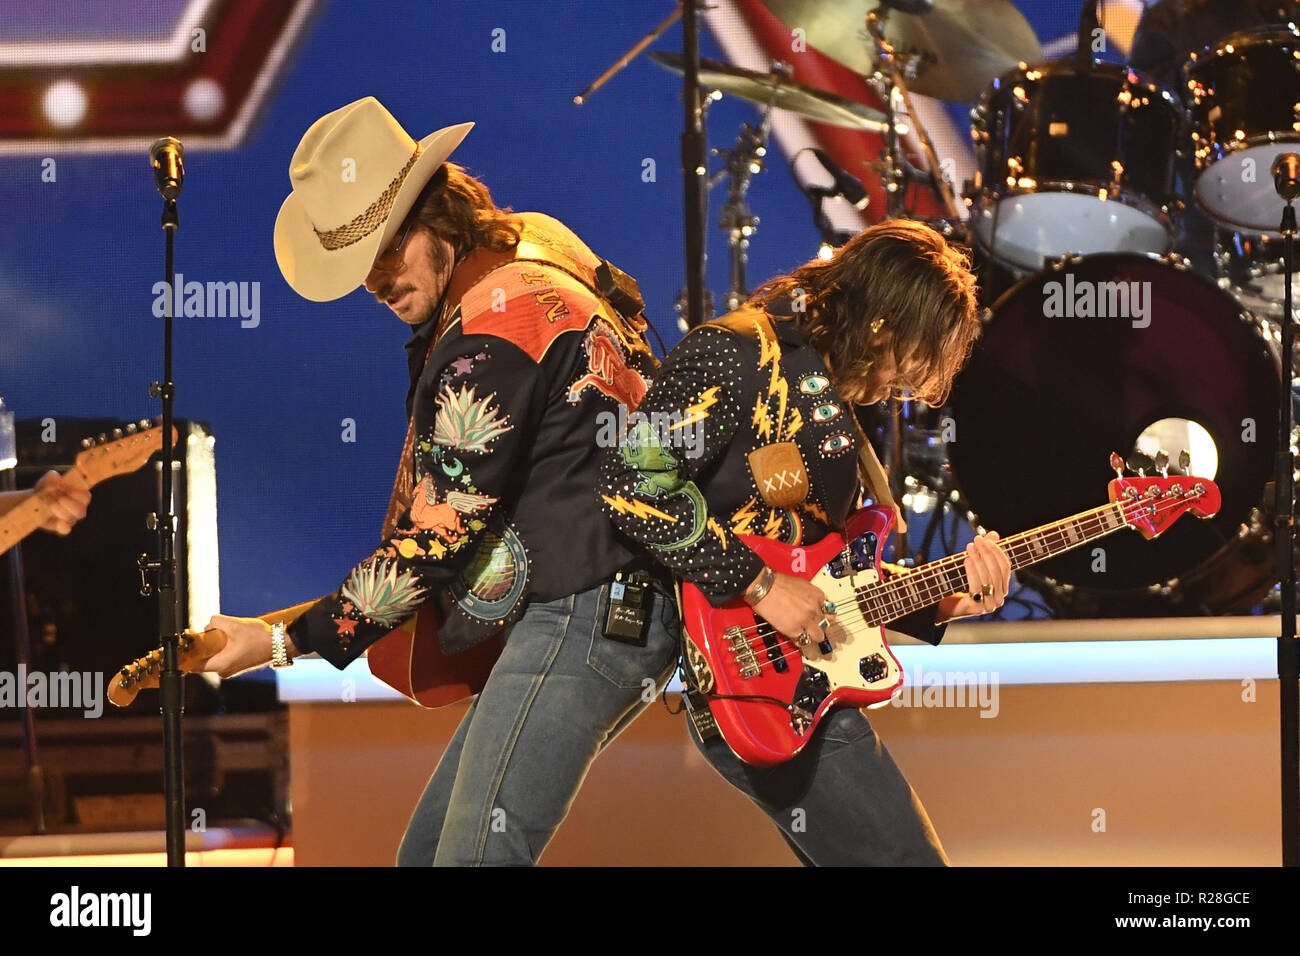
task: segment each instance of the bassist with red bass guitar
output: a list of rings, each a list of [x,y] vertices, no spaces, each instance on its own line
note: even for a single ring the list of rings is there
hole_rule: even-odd
[[[823,591],[803,578],[771,568],[742,538],[758,536],[791,545],[796,567],[803,549],[844,528],[862,492],[858,452],[863,453],[866,485],[882,497],[882,473],[856,423],[852,405],[898,399],[903,392],[938,407],[979,334],[974,280],[965,257],[928,226],[911,221],[893,221],[868,228],[834,253],[763,285],[740,310],[690,331],[664,363],[619,446],[606,455],[600,499],[614,524],[713,606],[744,600],[769,628],[761,642],[756,627],[737,641],[754,672],[786,663],[770,629],[800,646],[829,646],[841,619]],[[711,765],[771,818],[802,861],[811,865],[946,865],[948,861],[924,808],[860,709],[838,706],[806,730],[807,741],[791,759],[765,766],[742,760],[708,718],[689,721],[692,740]],[[936,645],[948,620],[995,611],[1007,596],[1011,566],[994,533],[976,538],[965,550],[964,569],[970,592],[957,593],[889,625]],[[696,692],[687,695],[698,711],[712,685],[688,639],[685,653]]]

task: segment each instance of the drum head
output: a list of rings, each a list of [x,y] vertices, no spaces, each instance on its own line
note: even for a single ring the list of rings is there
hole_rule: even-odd
[[[1194,191],[1196,200],[1206,214],[1221,224],[1253,232],[1278,234],[1285,204],[1276,191],[1271,170],[1274,160],[1283,153],[1300,151],[1300,142],[1293,141],[1284,143],[1269,143],[1243,148],[1210,163],[1197,179]]]
[[[1155,423],[1175,418],[1195,422],[1207,432],[1217,456],[1216,474],[1206,475],[1213,458],[1192,447],[1191,473],[1216,479],[1223,496],[1223,508],[1213,520],[1185,517],[1152,542],[1128,530],[1037,566],[1027,576],[1042,581],[1045,577],[1100,596],[1091,612],[1132,613],[1137,605],[1107,599],[1142,595],[1174,578],[1194,577],[1234,538],[1260,499],[1271,472],[1280,386],[1277,362],[1256,325],[1231,296],[1209,280],[1175,266],[1168,258],[1114,254],[1069,261],[1018,283],[1001,298],[950,400],[957,431],[949,450],[956,481],[984,527],[1009,535],[1089,509],[1106,502],[1112,450],[1128,458],[1142,433]],[[1117,282],[1136,295],[1122,308]],[[1182,448],[1165,446],[1174,462]]]
[[[1042,269],[1045,261],[1070,253],[1085,255],[1106,252],[1164,253],[1170,246],[1169,234],[1159,219],[1118,200],[1102,201],[1094,194],[1059,192],[1038,192],[1009,197],[972,216],[972,229],[993,257],[1020,269],[1035,272]]]
[[[1300,30],[1290,27],[1242,31],[1224,39],[1212,49],[1193,54],[1184,68],[1184,94],[1192,119],[1192,146],[1199,175],[1194,186],[1195,199],[1205,212],[1219,223],[1240,230],[1259,233],[1278,232],[1284,204],[1275,191],[1270,167],[1278,154],[1300,151],[1300,127],[1297,123],[1296,103],[1300,98]]]

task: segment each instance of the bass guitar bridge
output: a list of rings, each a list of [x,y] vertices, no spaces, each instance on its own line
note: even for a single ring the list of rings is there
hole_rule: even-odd
[[[729,628],[724,632],[728,646],[732,653],[737,665],[740,676],[744,679],[748,679],[758,676],[762,671],[754,649],[745,630],[738,626],[734,626]]]

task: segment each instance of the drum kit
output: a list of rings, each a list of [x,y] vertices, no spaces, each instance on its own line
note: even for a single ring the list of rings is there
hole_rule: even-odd
[[[700,80],[708,87],[819,121],[883,134],[885,149],[873,167],[885,184],[890,217],[909,215],[900,202],[912,183],[927,187],[947,214],[929,223],[971,251],[987,312],[983,336],[944,409],[916,409],[863,422],[893,452],[892,481],[912,502],[930,502],[930,526],[899,550],[902,560],[922,560],[945,519],[1011,533],[1091,507],[1110,476],[1108,453],[1119,449],[1134,472],[1168,467],[1163,450],[1191,450],[1191,472],[1216,478],[1224,505],[1212,521],[1182,523],[1156,542],[1113,539],[1102,554],[1070,553],[1021,576],[1060,615],[1116,616],[1244,611],[1266,598],[1275,578],[1268,505],[1283,378],[1279,347],[1283,307],[1281,211],[1270,168],[1278,153],[1300,149],[1300,31],[1293,26],[1234,34],[1187,55],[1176,90],[1163,88],[1130,68],[1094,60],[1090,51],[1045,62],[1033,30],[1008,0],[761,0],[785,25],[803,30],[808,45],[859,73],[882,92],[883,111],[796,82],[776,68],[770,75],[704,60]],[[969,104],[977,172],[955,198],[908,93]],[[1190,210],[1212,224],[1214,251],[1199,261],[1179,245]],[[732,301],[743,295],[743,254],[755,222],[745,208],[722,222],[751,226],[733,245]],[[765,153],[767,119],[743,156],[729,151],[729,166],[739,170]],[[924,172],[907,160],[899,140],[900,113],[919,141]],[[680,70],[680,61],[656,54],[659,63]]]

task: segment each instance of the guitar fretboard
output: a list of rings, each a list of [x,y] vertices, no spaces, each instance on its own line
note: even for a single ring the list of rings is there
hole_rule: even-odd
[[[876,627],[937,603],[946,597],[969,589],[962,554],[956,554],[923,565],[915,570],[886,580],[877,581],[857,590],[858,602],[866,622]],[[1013,571],[1048,559],[1103,537],[1127,526],[1121,502],[1114,502],[1085,512],[998,541],[1010,560]]]
[[[45,505],[33,494],[0,517],[0,554],[6,552],[42,525],[49,515]]]

